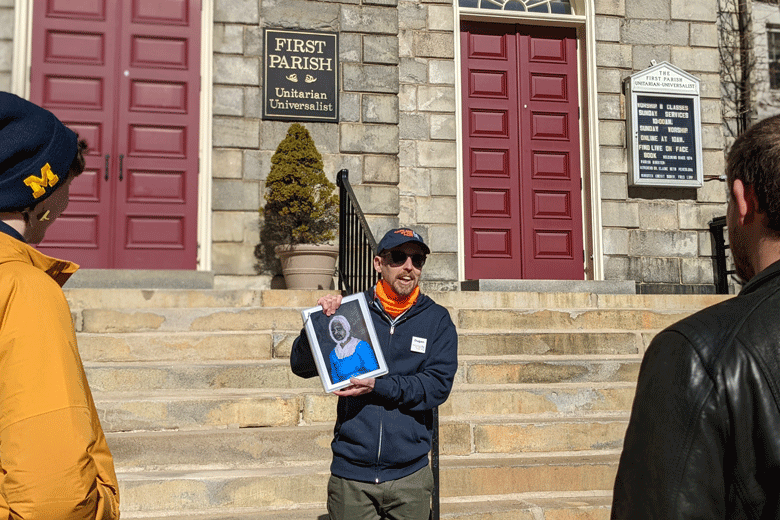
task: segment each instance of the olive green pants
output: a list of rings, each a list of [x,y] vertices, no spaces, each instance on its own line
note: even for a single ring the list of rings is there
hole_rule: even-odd
[[[433,478],[430,466],[425,467],[406,477],[377,484],[349,480],[331,475],[328,485],[327,507],[331,520],[429,520],[431,505],[431,496],[433,488]]]

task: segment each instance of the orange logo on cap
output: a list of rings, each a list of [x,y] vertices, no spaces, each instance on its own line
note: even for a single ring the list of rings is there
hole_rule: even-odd
[[[414,233],[412,230],[406,229],[400,229],[394,232],[397,234],[401,234],[407,237],[411,237],[412,238],[414,237]]]
[[[41,169],[41,177],[37,177],[33,175],[30,176],[24,180],[24,184],[32,189],[34,198],[39,198],[46,193],[46,187],[53,187],[58,183],[59,177],[51,171],[50,163],[46,163]]]

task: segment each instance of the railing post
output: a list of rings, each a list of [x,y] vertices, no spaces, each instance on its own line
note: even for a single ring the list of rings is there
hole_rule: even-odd
[[[348,179],[348,170],[342,168],[337,175],[337,184],[340,188],[339,217],[339,287],[341,291],[350,294],[368,289],[376,279],[372,265],[376,242],[357,201]]]
[[[346,224],[347,218],[346,214],[347,210],[346,205],[347,196],[344,183],[347,178],[348,170],[342,169],[337,174],[337,184],[339,188],[339,247],[338,270],[339,274],[338,279],[340,292],[346,289],[342,273],[346,272],[346,246],[345,242],[346,232]]]
[[[727,276],[729,273],[726,266],[726,250],[728,247],[725,243],[724,234],[724,230],[726,226],[726,217],[722,216],[713,219],[709,224],[709,227],[712,240],[712,246],[714,250],[715,276],[715,285],[717,294],[728,294],[728,280]]]
[[[432,505],[431,520],[440,520],[440,496],[439,473],[439,421],[438,406],[432,410],[433,414],[433,430],[432,439],[431,462],[433,478]]]

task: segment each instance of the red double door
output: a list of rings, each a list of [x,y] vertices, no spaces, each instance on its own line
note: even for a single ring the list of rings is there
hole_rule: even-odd
[[[462,73],[463,91],[464,174],[465,274],[467,279],[584,279],[584,267],[580,159],[577,45],[575,29],[463,22],[461,26]]]
[[[88,268],[158,269],[196,269],[197,259],[197,227],[200,67],[200,0],[35,0],[34,5],[31,86],[31,100],[51,110],[90,144],[86,171],[72,183],[70,204],[66,212],[52,225],[39,248],[49,254],[74,261]]]

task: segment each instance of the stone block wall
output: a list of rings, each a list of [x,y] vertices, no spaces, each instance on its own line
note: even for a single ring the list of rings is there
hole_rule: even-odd
[[[449,0],[403,1],[399,2],[400,91],[399,95],[400,115],[399,192],[401,212],[398,217],[400,223],[413,225],[423,235],[433,252],[425,268],[425,279],[430,280],[449,281],[454,287],[458,278],[457,174],[456,109],[455,81],[458,76],[455,69],[455,24],[453,4]]]
[[[457,288],[459,251],[457,146],[456,51],[458,27],[452,0],[214,0],[213,17],[212,268],[217,275],[257,275],[254,250],[259,240],[260,209],[272,155],[290,123],[261,120],[263,27],[326,31],[340,34],[340,123],[305,123],[323,157],[326,172],[334,182],[337,171],[345,167],[375,235],[402,224],[416,227],[434,250],[424,272],[430,288]],[[708,222],[726,211],[725,183],[721,180],[724,164],[718,48],[717,0],[657,0],[594,0],[597,65],[599,150],[601,197],[604,273],[608,280],[636,280],[640,292],[705,292],[713,290],[713,264]],[[629,188],[624,81],[628,76],[651,65],[651,60],[668,61],[701,79],[702,134],[705,181],[700,189]],[[0,0],[0,89],[10,89],[14,0]]]
[[[653,2],[638,0],[596,0],[596,15],[600,151],[604,261],[606,280],[636,280],[638,292],[714,292],[712,250],[708,222],[726,212],[725,182],[720,178],[724,171],[724,140],[721,121],[721,102],[718,49],[717,0],[660,0]],[[626,120],[628,107],[623,87],[625,78],[652,65],[650,60],[667,61],[697,77],[701,82],[701,109],[704,186],[698,189],[632,187],[628,185],[629,158],[627,152]]]
[[[337,171],[345,167],[375,236],[397,225],[413,225],[430,244],[434,252],[425,268],[426,280],[454,282],[457,278],[457,241],[455,115],[453,7],[448,0],[417,1],[375,0],[313,1],[309,0],[216,0],[215,9],[214,51],[213,186],[213,269],[217,274],[246,275],[256,274],[253,250],[258,241],[264,184],[276,146],[283,138],[290,123],[261,120],[262,27],[338,32],[341,73],[340,123],[305,123],[323,157],[326,173],[334,182]]]
[[[780,26],[780,10],[777,5],[757,1],[752,4],[752,28],[754,36],[755,75],[756,87],[755,97],[757,118],[759,120],[780,113],[780,91],[771,89],[769,80],[768,39],[767,29],[771,26],[773,28]]]
[[[342,167],[350,170],[350,179],[375,234],[397,225],[414,225],[435,251],[426,267],[426,278],[444,287],[456,287],[459,244],[455,82],[459,79],[454,62],[457,24],[451,0],[333,0],[316,2],[304,0],[217,0],[215,12],[214,69],[214,227],[213,266],[220,274],[254,274],[252,250],[256,242],[264,183],[275,147],[285,134],[287,123],[260,120],[262,49],[262,27],[295,28],[339,32],[341,72],[340,124],[306,123],[323,155],[326,171],[332,178]],[[662,0],[650,3],[639,0],[596,0],[597,74],[605,279],[636,281],[641,292],[705,292],[713,290],[713,264],[708,222],[725,211],[723,140],[721,121],[716,1]],[[626,137],[626,102],[622,82],[633,73],[651,66],[651,60],[668,61],[701,79],[702,130],[705,182],[701,189],[629,188]]]
[[[15,17],[14,10],[14,0],[0,0],[0,91],[10,91],[11,87],[11,74],[13,54],[13,44]]]

